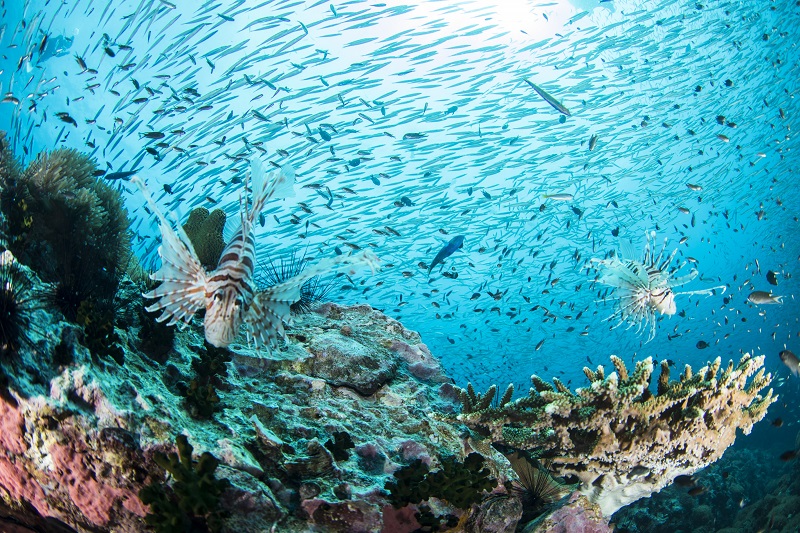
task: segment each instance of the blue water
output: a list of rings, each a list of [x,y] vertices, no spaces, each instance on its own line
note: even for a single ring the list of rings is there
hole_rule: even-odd
[[[738,360],[741,351],[766,355],[766,369],[784,378],[789,374],[777,355],[783,348],[799,351],[797,146],[800,7],[794,2],[503,2],[499,1],[199,2],[66,0],[46,2],[25,0],[3,5],[0,128],[9,132],[14,151],[28,162],[39,152],[61,146],[87,151],[109,172],[137,170],[174,220],[182,222],[194,206],[221,207],[235,223],[249,157],[294,166],[298,177],[295,197],[268,205],[264,226],[257,228],[257,248],[262,260],[304,250],[316,259],[369,246],[382,259],[382,272],[335,279],[331,298],[345,303],[367,302],[419,332],[459,385],[471,382],[479,389],[512,382],[525,392],[531,373],[584,386],[583,366],[607,365],[611,353],[629,361],[650,356],[700,366],[716,357]],[[713,296],[676,296],[677,315],[659,318],[655,339],[604,321],[614,311],[591,263],[628,242],[641,253],[649,230],[679,250],[673,266],[692,256],[700,276],[680,290],[695,291],[723,285]],[[158,230],[136,189],[121,180],[139,256],[148,267],[157,265]],[[445,261],[443,268],[458,277],[426,272],[438,250],[457,234],[465,237],[464,246]],[[752,305],[746,298],[755,289],[784,296],[782,305]],[[570,110],[566,117],[533,91],[525,80],[535,83]],[[796,405],[796,378],[778,382]],[[767,283],[767,270],[778,273],[778,286]],[[570,193],[569,202],[543,197]],[[164,139],[148,139],[147,132],[164,132]],[[77,125],[58,120],[67,111]],[[84,72],[76,57],[96,72]]]

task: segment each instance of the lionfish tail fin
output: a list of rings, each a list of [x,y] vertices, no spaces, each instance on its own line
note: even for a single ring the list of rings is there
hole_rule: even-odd
[[[284,330],[283,323],[290,320],[290,306],[301,299],[301,288],[310,279],[321,274],[345,268],[349,268],[353,273],[356,266],[369,266],[373,273],[379,269],[379,261],[376,255],[368,249],[360,253],[349,256],[340,256],[323,259],[303,272],[283,282],[268,288],[255,296],[248,312],[244,319],[247,329],[248,340],[253,341],[256,347],[264,346],[268,348],[276,344],[278,337],[284,337]]]
[[[149,191],[140,177],[134,176],[131,181],[140,189],[149,207],[159,220],[162,238],[162,244],[158,250],[162,263],[160,268],[149,277],[162,283],[154,289],[142,295],[146,298],[157,300],[145,308],[149,312],[161,311],[161,315],[157,318],[158,322],[168,321],[169,326],[181,321],[188,323],[196,312],[205,305],[205,297],[206,275],[188,237],[180,226],[174,229],[151,197]]]
[[[249,218],[251,225],[257,219],[267,201],[272,198],[285,198],[292,197],[294,193],[295,171],[289,164],[282,165],[278,173],[268,178],[262,163],[258,158],[251,159],[251,176],[254,195],[252,208],[250,212]]]

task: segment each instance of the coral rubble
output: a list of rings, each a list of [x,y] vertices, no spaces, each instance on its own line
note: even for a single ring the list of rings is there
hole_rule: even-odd
[[[606,377],[602,365],[595,371],[584,369],[591,385],[573,393],[556,378],[552,386],[534,374],[530,394],[511,403],[507,393],[497,407],[490,406],[487,398],[494,395],[494,387],[486,395],[477,395],[471,387],[458,393],[464,408],[458,420],[498,444],[551,457],[553,474],[581,481],[581,490],[609,516],[622,506],[661,489],[679,475],[691,474],[717,460],[734,441],[738,428],[748,435],[754,423],[763,418],[769,405],[774,401],[771,388],[765,397],[758,394],[771,382],[771,375],[764,375],[763,358],[745,355],[735,367],[732,361],[720,375],[720,358],[694,373],[688,365],[678,381],[670,381],[669,365],[663,361],[655,395],[649,389],[653,366],[651,358],[638,362],[631,375],[620,358],[611,356],[616,372]]]

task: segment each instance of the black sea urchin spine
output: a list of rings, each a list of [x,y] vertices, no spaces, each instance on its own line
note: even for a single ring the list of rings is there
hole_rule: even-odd
[[[268,264],[260,263],[261,271],[257,279],[257,284],[260,290],[282,283],[293,277],[302,273],[309,261],[305,252],[299,258],[296,252],[292,252],[290,258],[282,258],[277,266],[270,258]],[[290,306],[291,311],[296,314],[302,314],[310,312],[315,304],[323,300],[332,288],[332,284],[328,282],[322,282],[319,276],[315,276],[307,281],[301,288],[301,299]]]
[[[32,282],[22,270],[16,261],[8,260],[5,256],[0,259],[0,354],[4,356],[18,351],[22,345],[31,345],[31,340],[29,336],[30,326],[30,314],[34,307],[35,300]]]

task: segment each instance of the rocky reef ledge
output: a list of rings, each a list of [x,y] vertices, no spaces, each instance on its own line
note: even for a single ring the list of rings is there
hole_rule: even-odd
[[[417,334],[368,306],[343,307],[326,303],[312,313],[298,316],[283,347],[268,356],[237,345],[216,352],[204,343],[200,326],[177,331],[169,351],[156,359],[142,351],[141,324],[116,329],[115,343],[124,350],[121,358],[99,358],[81,343],[82,334],[74,324],[45,309],[37,309],[30,344],[3,360],[4,387],[0,407],[0,526],[21,531],[236,531],[388,531],[514,531],[522,515],[522,503],[509,481],[517,478],[506,459],[485,440],[474,440],[462,425],[432,418],[429,413],[455,413],[458,393]],[[603,517],[585,518],[586,510],[574,503],[560,511],[608,530]]]

